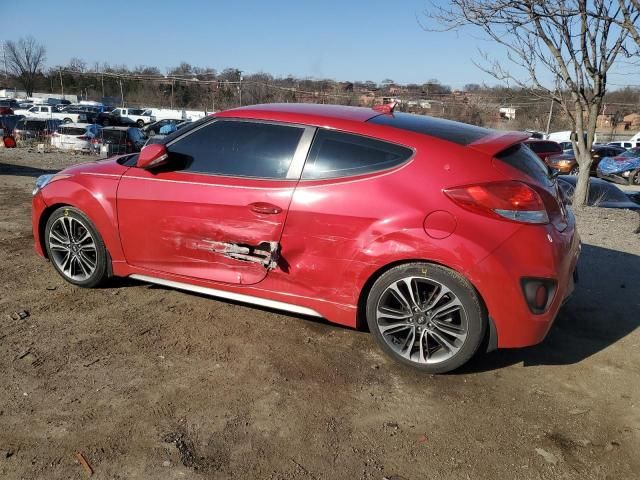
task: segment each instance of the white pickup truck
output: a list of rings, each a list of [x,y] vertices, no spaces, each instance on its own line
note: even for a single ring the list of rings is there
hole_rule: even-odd
[[[156,121],[156,116],[150,115],[148,111],[144,109],[128,108],[116,108],[109,113],[117,115],[128,118],[133,121],[137,123],[139,127],[143,127],[145,125]]]
[[[55,107],[47,105],[35,105],[26,110],[15,110],[14,114],[19,115],[23,115],[29,118],[48,118],[59,119],[66,123],[86,123],[87,119],[86,115],[83,113],[78,113],[60,112]]]

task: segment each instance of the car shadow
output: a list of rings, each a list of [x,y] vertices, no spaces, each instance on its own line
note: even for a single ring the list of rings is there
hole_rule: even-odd
[[[522,362],[525,366],[552,365],[568,365],[577,363],[605,349],[631,333],[640,326],[640,283],[637,278],[640,273],[640,256],[590,245],[583,245],[580,261],[578,266],[580,278],[573,295],[561,309],[555,322],[545,340],[539,345],[527,348],[498,350],[487,354],[478,354],[474,360],[454,373],[463,374],[497,369]]]
[[[31,177],[37,177],[41,175],[48,174],[52,174],[56,173],[61,169],[44,169],[12,164],[2,163],[0,161],[0,175],[24,176]]]

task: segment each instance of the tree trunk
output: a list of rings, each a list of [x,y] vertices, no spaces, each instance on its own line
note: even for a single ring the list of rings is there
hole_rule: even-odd
[[[581,207],[587,204],[589,184],[590,171],[592,160],[590,151],[585,152],[576,153],[576,159],[578,162],[579,168],[579,172],[573,197],[572,203],[574,207]]]

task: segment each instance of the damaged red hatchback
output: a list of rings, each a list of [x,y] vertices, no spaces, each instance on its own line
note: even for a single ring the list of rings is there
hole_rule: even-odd
[[[540,160],[523,144],[528,134],[496,131],[440,119],[394,112],[389,108],[374,109],[323,105],[271,104],[224,111],[196,122],[135,154],[79,165],[38,178],[33,199],[33,229],[36,251],[49,259],[61,276],[77,286],[94,287],[111,275],[125,277],[281,310],[320,317],[351,327],[368,327],[384,351],[394,359],[427,372],[442,373],[463,365],[477,350],[529,346],[543,340],[564,300],[571,291],[580,246],[573,216],[562,204],[557,186]]]

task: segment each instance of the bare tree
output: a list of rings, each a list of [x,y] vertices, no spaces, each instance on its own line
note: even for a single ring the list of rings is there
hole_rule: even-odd
[[[461,27],[477,27],[485,36],[507,49],[508,64],[516,68],[513,70],[483,54],[485,64],[478,66],[498,80],[524,88],[536,97],[549,99],[556,103],[569,120],[574,132],[573,145],[580,171],[574,198],[575,206],[584,206],[587,197],[589,173],[592,162],[591,151],[595,136],[598,117],[606,91],[607,75],[618,56],[625,55],[630,32],[622,26],[624,14],[617,0],[453,0],[445,7],[434,5],[425,14],[430,19],[435,19],[444,29],[457,29]]]
[[[38,43],[32,36],[21,38],[16,42],[9,40],[6,44],[6,52],[8,68],[11,73],[15,75],[20,84],[24,87],[28,96],[32,96],[36,76],[44,65],[46,57],[46,50],[44,46]]]
[[[627,30],[635,42],[640,48],[640,28],[639,24],[640,14],[640,0],[618,0],[619,6],[623,15],[623,19],[620,24]]]

